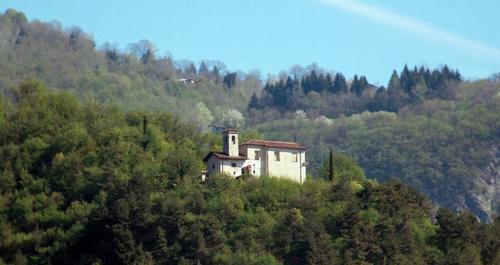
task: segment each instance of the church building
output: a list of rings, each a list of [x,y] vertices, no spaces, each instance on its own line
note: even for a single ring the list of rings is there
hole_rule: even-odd
[[[235,178],[247,173],[256,176],[264,175],[287,178],[302,183],[306,180],[305,146],[294,142],[254,140],[250,140],[242,144],[238,143],[238,131],[233,129],[227,129],[223,131],[223,152],[211,152],[202,160],[206,163],[208,176],[218,173],[224,173],[235,177]]]

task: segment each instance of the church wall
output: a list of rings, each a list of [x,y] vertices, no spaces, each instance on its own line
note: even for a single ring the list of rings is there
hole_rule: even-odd
[[[286,178],[302,183],[305,181],[306,175],[306,167],[303,165],[305,161],[305,151],[303,150],[288,149],[276,148],[267,148],[267,173],[271,176],[282,177]]]

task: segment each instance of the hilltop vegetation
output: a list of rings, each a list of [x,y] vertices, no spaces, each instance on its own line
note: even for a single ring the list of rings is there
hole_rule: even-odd
[[[387,87],[376,87],[363,75],[347,77],[340,72],[327,71],[314,64],[306,67],[294,66],[288,71],[265,79],[256,71],[245,73],[227,69],[222,62],[206,60],[196,63],[185,60],[175,60],[169,55],[159,55],[153,44],[145,39],[121,49],[109,43],[97,46],[91,36],[77,27],[64,28],[57,22],[28,21],[24,14],[11,9],[0,15],[0,90],[6,99],[16,98],[10,91],[25,80],[33,78],[42,81],[50,90],[63,91],[75,96],[79,102],[92,102],[102,108],[116,107],[128,113],[155,112],[161,113],[168,112],[171,119],[194,125],[194,132],[208,132],[210,127],[238,127],[254,136],[259,134],[268,139],[298,141],[307,145],[308,172],[314,177],[322,178],[321,168],[330,149],[346,154],[357,160],[368,176],[382,182],[391,179],[399,179],[427,195],[433,202],[454,210],[469,210],[482,220],[489,221],[500,212],[500,124],[500,81],[497,74],[492,80],[466,81],[457,70],[445,65],[437,69],[404,66],[400,72],[395,71],[389,79]],[[195,82],[182,82],[178,79],[189,79]]]
[[[221,61],[205,60],[196,68],[194,63],[186,60],[175,60],[169,55],[159,56],[153,43],[145,40],[130,44],[126,50],[121,50],[114,44],[106,43],[98,48],[91,36],[77,27],[64,28],[58,22],[46,23],[38,21],[28,22],[25,15],[14,10],[10,9],[0,16],[0,91],[6,92],[24,80],[30,78],[41,80],[52,89],[69,92],[81,99],[91,98],[99,102],[110,103],[128,110],[166,111],[183,116],[183,119],[206,126],[211,123],[222,125],[235,117],[227,117],[228,110],[243,111],[252,93],[261,89],[258,73],[239,73],[236,79],[236,72],[229,72]],[[194,80],[195,84],[179,82],[182,78]],[[193,114],[193,106],[198,105],[197,110]],[[236,115],[238,123],[243,118]],[[185,113],[192,113],[187,118]]]
[[[13,98],[0,100],[0,264],[465,264],[498,264],[500,260],[500,218],[489,224],[479,223],[472,214],[454,214],[445,209],[437,210],[435,224],[430,216],[431,204],[413,189],[399,182],[378,183],[365,178],[363,171],[350,159],[336,155],[335,178],[329,182],[308,180],[304,185],[277,178],[248,178],[238,181],[218,175],[205,183],[198,183],[202,156],[210,149],[219,147],[211,134],[201,133],[167,113],[126,112],[89,101],[81,103],[67,93],[51,92],[38,81],[23,82],[12,92]]]

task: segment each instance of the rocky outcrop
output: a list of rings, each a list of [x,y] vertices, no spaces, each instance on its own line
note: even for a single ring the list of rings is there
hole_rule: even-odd
[[[464,206],[469,209],[480,219],[484,221],[491,222],[493,216],[500,214],[500,143],[491,148],[490,155],[491,158],[486,167],[479,171],[479,177],[474,179],[473,184],[474,185],[464,197]]]

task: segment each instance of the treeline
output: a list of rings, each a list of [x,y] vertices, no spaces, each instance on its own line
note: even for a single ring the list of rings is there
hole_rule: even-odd
[[[334,178],[330,181],[308,181],[303,185],[285,180],[265,177],[256,179],[250,178],[238,181],[220,176],[212,178],[206,183],[199,183],[198,173],[203,167],[200,159],[210,149],[220,148],[219,137],[201,133],[166,113],[134,112],[125,113],[116,108],[103,106],[93,101],[79,103],[70,94],[49,92],[40,82],[25,82],[13,91],[13,98],[0,100],[0,264],[444,264],[497,264],[500,260],[500,219],[494,219],[492,224],[480,223],[468,213],[454,214],[444,209],[438,210],[432,219],[432,205],[414,190],[398,182],[380,184],[366,179],[363,172],[352,159],[335,155]]]
[[[29,21],[23,13],[8,8],[0,17],[0,35],[4,41],[0,42],[0,91],[5,93],[27,78],[35,78],[44,82],[52,89],[67,91],[81,99],[92,98],[104,103],[111,103],[129,110],[169,111],[194,124],[200,124],[199,129],[206,130],[211,126],[252,126],[258,123],[288,117],[297,110],[302,110],[310,117],[325,116],[329,118],[369,111],[387,110],[395,112],[406,106],[432,98],[450,98],[449,88],[461,79],[460,74],[446,66],[435,70],[424,68],[409,70],[406,66],[400,74],[394,73],[386,89],[371,85],[365,76],[355,75],[350,81],[340,72],[334,74],[313,65],[307,67],[293,66],[288,73],[265,80],[258,71],[243,72],[230,70],[222,62],[215,60],[203,60],[197,63],[187,60],[175,59],[169,53],[161,55],[153,43],[147,40],[141,40],[124,48],[112,43],[105,43],[97,47],[91,36],[78,27],[65,28],[58,22],[45,23],[38,21]],[[197,113],[191,113],[195,105]]]
[[[368,110],[373,111],[379,111],[381,110],[395,112],[407,105],[414,105],[422,102],[427,99],[441,99],[445,100],[454,98],[453,88],[462,81],[460,73],[456,70],[452,70],[446,65],[439,69],[435,69],[432,71],[427,68],[422,67],[409,70],[406,65],[400,74],[394,71],[390,79],[389,84],[387,89],[378,89],[375,96],[368,106]]]
[[[459,71],[451,70],[446,65],[441,68],[432,70],[422,67],[409,70],[406,65],[399,75],[395,70],[387,88],[374,86],[370,84],[365,76],[356,75],[349,82],[342,73],[331,74],[315,67],[309,70],[302,69],[302,73],[298,75],[293,71],[282,76],[276,80],[272,79],[267,82],[260,95],[253,94],[247,107],[254,124],[280,117],[287,117],[286,113],[302,110],[310,116],[317,117],[323,115],[330,117],[336,117],[340,115],[350,115],[367,111],[387,111],[396,112],[404,107],[420,103],[426,99],[453,99],[452,87],[462,80]],[[297,71],[297,67],[290,69]]]
[[[238,111],[241,117],[239,123],[244,123],[242,114],[245,110],[250,96],[255,92],[261,90],[261,82],[260,73],[254,71],[247,73],[231,71],[221,62],[216,60],[204,60],[198,63],[187,60],[175,59],[169,54],[160,54],[154,44],[147,40],[141,40],[124,48],[112,43],[106,43],[98,46],[90,35],[77,27],[64,28],[59,22],[46,23],[39,21],[29,21],[23,13],[8,8],[0,17],[0,93],[7,94],[14,87],[27,78],[35,78],[42,81],[52,89],[71,93],[81,100],[92,98],[106,104],[110,103],[128,110],[168,111],[177,115],[184,120],[200,125],[200,129],[207,130],[209,125],[219,126],[227,123],[230,118],[223,116],[228,112]],[[188,115],[197,104],[202,115]]]

